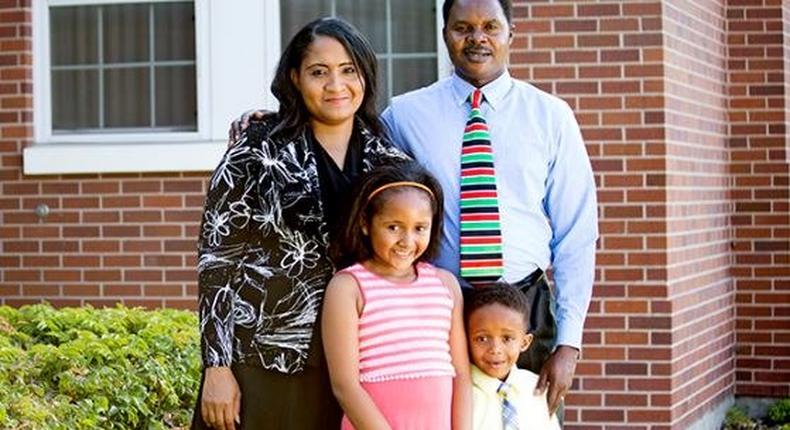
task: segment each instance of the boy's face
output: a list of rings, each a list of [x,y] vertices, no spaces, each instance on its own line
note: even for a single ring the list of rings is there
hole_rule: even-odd
[[[527,333],[524,318],[522,314],[501,304],[494,303],[479,308],[470,314],[468,324],[468,337],[472,362],[487,375],[501,380],[505,379],[516,362],[520,354],[528,348],[532,340],[532,335]]]

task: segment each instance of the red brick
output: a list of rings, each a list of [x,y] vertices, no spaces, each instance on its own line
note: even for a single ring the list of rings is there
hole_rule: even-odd
[[[161,211],[153,210],[127,210],[122,213],[123,222],[132,223],[157,222],[162,222],[162,215]]]
[[[533,5],[530,10],[532,18],[543,17],[547,17],[552,18],[566,16],[574,16],[574,9],[572,5]]]
[[[100,287],[96,284],[86,284],[82,283],[80,284],[75,284],[67,285],[63,286],[63,295],[69,296],[97,297],[100,293]]]
[[[147,240],[123,240],[122,247],[122,252],[162,252],[162,245],[161,241]],[[193,250],[197,249],[196,241]]]
[[[103,296],[122,296],[137,297],[141,296],[142,292],[141,286],[137,285],[121,284],[111,284],[103,286]]]
[[[164,191],[168,193],[174,193],[172,192],[181,193],[190,193],[188,192],[204,194],[206,190],[204,186],[205,181],[199,180],[190,180],[188,181],[168,181],[164,182]]]
[[[648,333],[644,332],[636,332],[630,331],[628,332],[612,331],[605,332],[604,337],[607,344],[616,345],[645,345],[649,343]]]
[[[122,193],[129,193],[133,194],[142,193],[157,193],[161,192],[162,188],[162,183],[159,181],[125,181],[121,184]]]
[[[85,240],[82,245],[83,251],[88,252],[118,252],[120,249],[120,242],[113,240]]]
[[[22,295],[25,296],[51,297],[60,295],[60,288],[58,285],[44,284],[26,284],[22,286]]]
[[[156,237],[182,237],[182,228],[177,225],[143,225],[143,236],[151,238]]]
[[[88,281],[99,282],[103,282],[120,281],[122,278],[120,270],[85,270],[85,280]]]
[[[582,421],[586,423],[591,422],[624,422],[624,412],[611,409],[604,409],[600,410],[594,409],[583,409],[581,415]]]
[[[161,270],[125,270],[124,273],[123,280],[131,282],[138,281],[154,281],[158,282],[162,280],[163,276]]]
[[[105,267],[140,267],[140,257],[135,255],[124,255],[110,256],[106,255],[102,257],[102,265]]]
[[[44,280],[57,282],[64,281],[80,281],[82,277],[80,270],[48,270],[44,272]]]
[[[102,204],[102,208],[136,208],[141,207],[141,200],[139,196],[102,196],[101,199]]]
[[[159,208],[174,207],[184,207],[182,197],[178,196],[170,196],[160,195],[156,196],[143,196],[143,207],[155,207]]]
[[[179,296],[183,295],[183,287],[176,285],[147,285],[143,287],[143,295],[147,297],[170,296]]]

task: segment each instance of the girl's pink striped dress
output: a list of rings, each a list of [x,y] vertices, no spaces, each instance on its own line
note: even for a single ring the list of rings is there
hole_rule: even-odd
[[[394,430],[451,429],[452,384],[455,373],[451,360],[449,342],[453,304],[451,292],[438,278],[436,268],[426,263],[417,263],[417,280],[410,283],[398,283],[387,280],[369,271],[359,263],[342,271],[351,274],[357,280],[364,304],[359,320],[359,370],[360,382]],[[345,429],[355,428],[345,416],[340,428]]]

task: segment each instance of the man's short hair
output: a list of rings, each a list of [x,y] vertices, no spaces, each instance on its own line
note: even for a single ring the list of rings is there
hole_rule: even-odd
[[[506,18],[508,24],[512,24],[512,4],[511,0],[498,0],[501,7]],[[455,2],[455,0],[445,0],[443,4],[442,10],[444,26],[446,27],[448,21],[450,9],[451,9]]]

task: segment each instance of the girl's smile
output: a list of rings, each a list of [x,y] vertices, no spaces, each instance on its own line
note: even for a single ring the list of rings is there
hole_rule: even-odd
[[[407,187],[393,192],[379,210],[372,218],[370,224],[363,227],[363,233],[369,237],[374,256],[369,262],[371,269],[383,276],[398,279],[413,279],[414,275],[413,265],[426,249],[430,240],[431,226],[433,213],[431,197],[425,192],[418,189]]]

